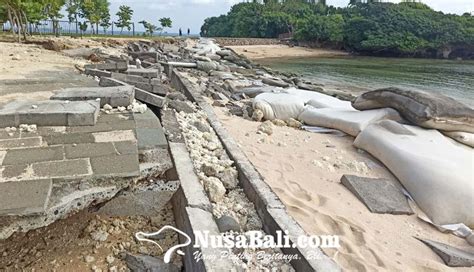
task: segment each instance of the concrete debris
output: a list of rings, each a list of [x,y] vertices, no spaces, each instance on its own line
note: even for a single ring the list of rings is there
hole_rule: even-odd
[[[221,233],[225,233],[230,231],[237,232],[237,233],[241,231],[240,226],[237,220],[231,216],[227,215],[223,215],[223,216],[216,220],[217,225]]]
[[[451,267],[474,267],[474,254],[472,251],[470,252],[459,249],[442,243],[430,240],[425,239],[421,239],[417,238],[424,243],[429,247],[437,254],[438,254],[445,263],[447,265]]]
[[[177,266],[171,263],[166,263],[162,260],[158,258],[146,255],[136,255],[125,253],[123,258],[127,265],[129,269],[133,272],[145,272],[143,271],[152,272],[178,272],[181,270]]]

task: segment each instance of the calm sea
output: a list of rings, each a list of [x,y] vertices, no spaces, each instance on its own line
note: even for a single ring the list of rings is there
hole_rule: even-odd
[[[357,93],[390,86],[423,91],[440,93],[454,98],[474,108],[474,61],[439,60],[425,59],[394,58],[354,57],[349,57],[313,58],[275,58],[258,60],[259,63],[280,71],[296,73],[317,82],[325,84],[326,88],[345,90]]]

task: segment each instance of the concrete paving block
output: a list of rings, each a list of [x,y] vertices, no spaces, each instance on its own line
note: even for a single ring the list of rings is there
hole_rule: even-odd
[[[139,113],[133,114],[136,128],[162,128],[159,118],[150,110],[149,110],[144,113]]]
[[[118,155],[90,158],[91,163],[93,172],[95,176],[102,177],[135,177],[139,176],[139,163],[137,154],[132,154],[130,155]]]
[[[366,205],[371,212],[376,213],[403,214],[413,214],[413,213],[404,194],[391,181],[384,179],[378,179],[362,177],[351,175],[344,175],[341,179],[342,184],[347,188],[360,200]]]
[[[38,147],[42,145],[42,137],[37,136],[35,137],[18,138],[8,139],[1,139],[0,142],[0,150],[19,148]],[[0,161],[0,166],[1,164],[1,159]]]
[[[146,78],[156,78],[159,76],[160,70],[158,69],[148,69],[140,68],[137,68],[133,69],[128,69],[126,74],[140,76]]]
[[[14,101],[0,108],[0,124],[8,124],[11,126],[18,126],[21,124],[35,124],[39,126],[61,126],[76,125],[80,126],[85,125],[94,125],[98,115],[99,109],[99,103],[96,101],[83,101],[71,102],[51,100],[33,102],[25,101]],[[11,123],[13,117],[15,123]]]
[[[137,135],[138,147],[139,150],[143,150],[157,148],[166,148],[168,147],[168,143],[165,136],[164,132],[162,128],[137,128],[136,131]]]
[[[16,165],[29,164],[37,162],[60,160],[64,160],[64,150],[63,146],[53,146],[49,147],[40,147],[32,148],[16,149],[8,150],[3,161],[3,165]]]
[[[165,84],[163,84],[157,80],[156,82],[152,82],[151,85],[152,85],[152,89],[149,91],[155,94],[157,94],[165,96],[173,91],[169,85]]]
[[[0,216],[9,215],[22,215],[20,216],[39,214],[44,213],[51,193],[52,185],[52,179],[46,179],[44,180],[31,180],[25,181],[0,183]]]
[[[447,265],[451,267],[470,267],[474,266],[474,251],[469,252],[438,242],[430,240],[425,239],[421,239],[417,238],[424,243],[433,250],[436,254],[440,256],[445,263]]]
[[[137,142],[133,141],[123,141],[119,142],[115,142],[111,143],[113,144],[118,155],[125,155],[134,154],[138,154]]]
[[[90,133],[85,132],[83,133],[78,132],[76,133],[60,133],[45,135],[43,135],[43,141],[45,141],[49,145],[70,144],[91,143],[95,142],[95,140],[94,136]]]
[[[39,177],[62,178],[68,178],[88,176],[92,175],[91,167],[89,159],[84,158],[82,159],[67,160],[57,161],[51,161],[39,163],[32,164],[34,176]]]
[[[113,143],[83,143],[85,144],[67,145],[64,146],[66,159],[86,158],[113,155],[118,155]]]
[[[94,133],[92,134],[94,138],[96,143],[112,142],[131,141],[136,142],[136,139],[134,131],[130,130],[119,130],[115,131],[111,131]]]
[[[112,73],[111,72],[97,69],[92,69],[88,68],[90,69],[85,69],[85,74],[87,75],[101,77],[111,77],[112,75]]]
[[[126,107],[133,103],[134,95],[135,95],[133,86],[119,86],[115,87],[95,87],[73,88],[68,88],[61,90],[51,97],[50,99],[55,100],[81,101],[86,100],[93,100],[100,99],[100,104],[102,108],[106,104],[107,104],[113,107]]]
[[[163,107],[163,106],[165,102],[165,98],[139,89],[135,89],[135,98],[140,101],[160,108]]]

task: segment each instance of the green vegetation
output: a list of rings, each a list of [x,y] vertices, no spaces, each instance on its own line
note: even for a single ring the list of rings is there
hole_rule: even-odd
[[[132,25],[131,19],[133,15],[133,11],[130,7],[125,5],[121,5],[119,8],[119,10],[116,15],[117,15],[119,19],[117,23],[115,23],[116,26],[120,28],[121,28],[120,34],[122,34],[124,28],[127,28],[129,32],[131,29],[131,23]]]
[[[159,21],[161,26],[160,28],[160,32],[161,32],[166,28],[171,28],[172,26],[172,20],[168,17],[162,17],[164,18],[160,18]]]
[[[393,56],[460,57],[474,58],[474,17],[467,13],[461,16],[441,13],[433,10],[425,4],[408,1],[397,4],[374,1],[366,1],[369,3],[360,3],[351,0],[347,8],[338,8],[327,6],[321,1],[288,0],[281,2],[274,0],[266,0],[263,5],[255,2],[235,4],[227,14],[216,17],[207,18],[201,29],[201,35],[211,37],[242,37],[275,38],[282,34],[286,34],[298,42],[320,47],[328,47],[342,49],[363,54]]]
[[[145,35],[153,36],[153,33],[158,29],[157,26],[144,20],[139,22],[139,23],[143,25],[146,31],[144,34]]]

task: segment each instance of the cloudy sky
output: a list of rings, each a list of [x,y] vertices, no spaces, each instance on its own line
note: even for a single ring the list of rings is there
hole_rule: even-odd
[[[113,19],[120,5],[128,5],[135,11],[133,21],[137,22],[144,19],[158,25],[158,19],[162,17],[170,17],[173,21],[173,28],[167,32],[176,33],[180,27],[185,31],[189,27],[192,33],[199,33],[202,24],[205,18],[227,13],[232,5],[239,2],[245,2],[242,0],[109,0],[111,3],[111,12]],[[461,14],[465,12],[474,12],[474,0],[424,0],[423,2],[429,5],[436,10],[442,11],[446,13],[454,13]],[[327,0],[327,5],[342,6],[346,6],[349,0]],[[141,26],[136,29],[141,29]]]

